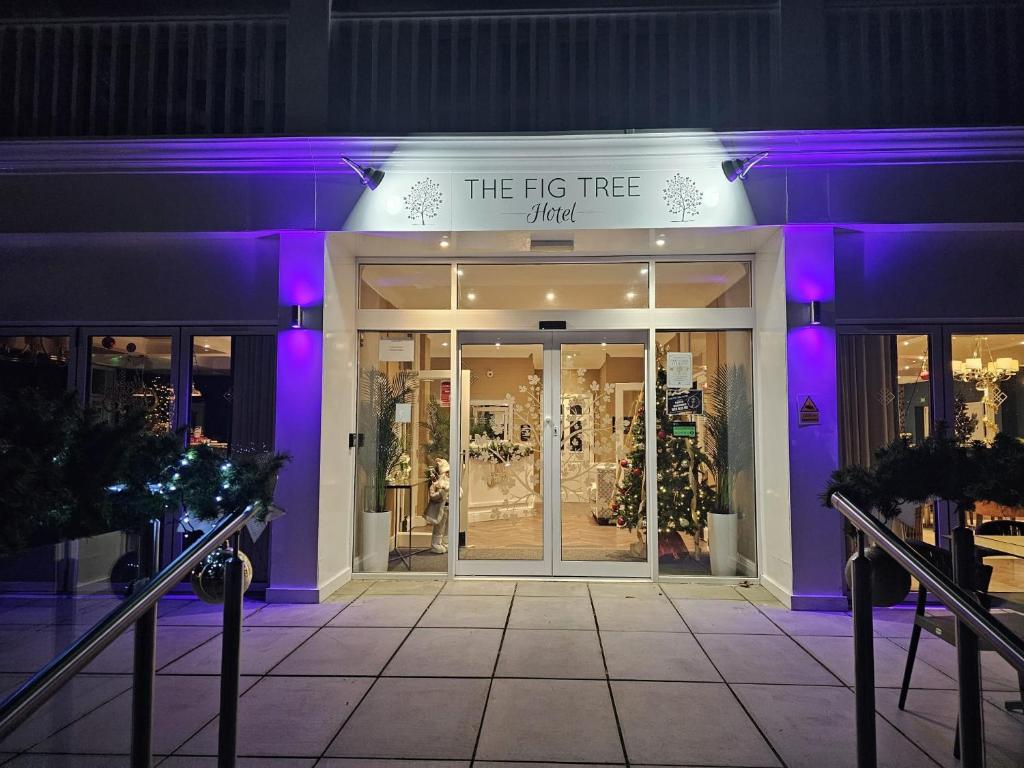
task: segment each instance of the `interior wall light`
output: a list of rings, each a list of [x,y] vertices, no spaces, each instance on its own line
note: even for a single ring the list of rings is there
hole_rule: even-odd
[[[810,325],[820,325],[822,321],[821,301],[813,300],[809,304],[809,319]]]
[[[768,152],[762,152],[745,159],[733,159],[723,161],[721,165],[724,174],[729,182],[733,182],[738,179],[745,180],[750,170],[768,156]]]
[[[304,311],[300,305],[292,305],[290,308],[290,327],[294,329],[299,329],[303,328]]]
[[[376,190],[384,178],[385,172],[379,169],[369,166],[362,166],[356,163],[346,156],[343,156],[339,159],[352,170],[357,176],[362,184],[370,190]]]
[[[665,247],[666,241],[664,234],[659,234],[656,238],[654,242],[657,247]]]

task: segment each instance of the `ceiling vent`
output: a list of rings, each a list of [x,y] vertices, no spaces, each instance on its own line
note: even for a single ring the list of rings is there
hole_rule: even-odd
[[[530,250],[534,252],[572,252],[574,249],[574,239],[539,239],[531,238]]]

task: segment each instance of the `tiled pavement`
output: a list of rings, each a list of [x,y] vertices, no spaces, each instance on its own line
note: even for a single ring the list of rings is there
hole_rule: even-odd
[[[581,765],[790,766],[854,766],[851,617],[846,613],[788,612],[759,587],[525,581],[402,581],[352,582],[323,605],[269,605],[247,601],[243,645],[239,743],[242,767],[376,768]],[[130,722],[131,636],[122,638],[14,735],[0,744],[0,762],[7,766],[70,766],[92,768],[126,765]],[[161,768],[215,766],[220,610],[187,599],[169,599],[161,607],[158,654],[156,750]],[[875,643],[880,766],[956,766],[951,753],[956,706],[954,650],[941,640],[923,639],[906,713],[895,707],[913,612],[896,609],[877,611]],[[10,690],[111,605],[108,600],[0,600],[0,691]],[[1015,697],[1016,675],[1008,665],[987,652],[983,655],[989,766],[1024,766],[1024,719],[1001,710],[1003,699]]]

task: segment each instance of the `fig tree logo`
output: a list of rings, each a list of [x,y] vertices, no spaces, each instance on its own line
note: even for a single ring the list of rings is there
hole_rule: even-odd
[[[404,208],[410,221],[425,226],[428,220],[438,217],[443,199],[443,195],[440,185],[428,177],[414,183],[403,199]]]
[[[691,220],[699,214],[703,199],[703,193],[696,185],[693,179],[677,172],[669,178],[662,191],[662,196],[669,212],[680,216],[674,221],[683,222]]]

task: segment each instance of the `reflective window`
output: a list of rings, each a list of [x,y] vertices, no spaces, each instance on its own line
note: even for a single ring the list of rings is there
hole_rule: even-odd
[[[582,309],[643,308],[648,306],[648,268],[646,263],[608,263],[580,262],[559,264],[461,264],[458,269],[459,307],[463,309]]]
[[[56,394],[67,391],[68,385],[69,338],[65,336],[0,336],[0,392],[11,394],[25,388],[33,388]]]
[[[155,432],[167,431],[173,428],[175,396],[171,378],[172,352],[172,338],[168,336],[118,336],[108,335],[89,337],[89,366],[88,405],[111,417],[128,407],[139,406],[145,410],[148,426]]]
[[[751,291],[750,264],[746,262],[660,262],[656,264],[655,287],[655,306],[665,308],[745,308],[751,306]]]
[[[658,331],[657,336],[656,436],[657,444],[657,548],[661,575],[755,576],[757,572],[755,502],[751,331]]]
[[[431,265],[414,264],[392,265],[367,264],[360,267],[360,282],[359,305],[360,309],[449,309],[451,305],[451,268],[449,264]]]
[[[189,403],[189,439],[191,444],[204,443],[224,452],[264,453],[273,448],[276,344],[274,336],[240,335],[236,336],[195,336],[192,343],[192,376]]]
[[[964,441],[974,439],[990,443],[999,432],[1014,438],[1024,438],[1024,373],[1020,370],[1024,362],[1024,334],[989,334],[985,335],[952,335],[952,374],[954,390],[953,429],[958,438]],[[983,541],[984,536],[1024,535],[1024,507],[1014,507],[983,501],[977,503],[969,519],[979,537],[978,546],[985,547],[983,558],[985,564],[993,567],[989,592],[1024,592],[1024,560],[998,550],[999,544]]]
[[[356,451],[356,509],[354,569],[358,572],[411,571],[444,572],[448,570],[448,501],[450,490],[449,448],[452,398],[450,337],[444,333],[361,332],[360,337],[357,427],[361,442]]]

